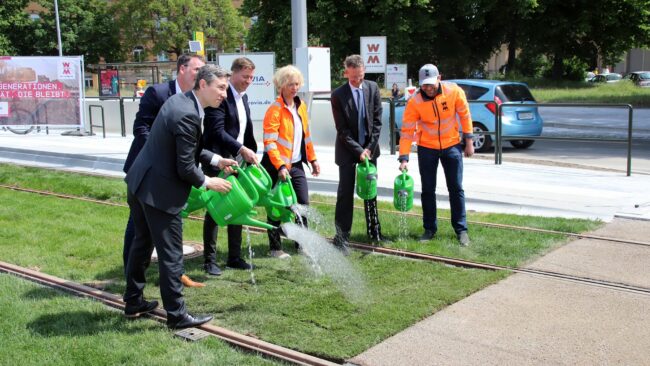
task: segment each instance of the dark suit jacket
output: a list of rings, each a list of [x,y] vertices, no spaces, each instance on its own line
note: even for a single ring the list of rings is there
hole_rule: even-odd
[[[187,93],[174,95],[164,104],[154,122],[147,142],[129,170],[125,179],[129,191],[137,197],[141,202],[170,214],[178,214],[182,209],[188,198],[191,186],[200,187],[205,179],[205,175],[198,167],[198,162],[208,165],[214,154],[207,150],[202,150],[201,135],[201,121],[196,100],[191,91]]]
[[[357,109],[350,85],[346,83],[335,90],[331,96],[331,100],[332,110],[337,132],[337,136],[335,144],[335,163],[338,165],[350,164],[359,162],[359,157],[364,149],[369,149],[374,160],[381,154],[378,143],[382,125],[381,121],[382,111],[381,99],[378,87],[375,82],[364,80],[362,88],[365,101],[367,138],[363,147],[358,142],[358,113]]]
[[[230,85],[227,90],[227,97],[218,108],[213,108],[209,107],[205,109],[203,144],[205,148],[223,157],[235,157],[242,146],[237,140],[240,130],[240,123],[235,99]],[[244,146],[256,152],[257,146],[254,136],[250,110],[248,103],[248,95],[243,95],[243,102],[247,116],[246,127],[244,134]],[[205,164],[202,170],[211,177],[219,173],[214,167]]]
[[[147,140],[153,123],[158,113],[165,102],[168,98],[175,94],[176,90],[174,79],[166,83],[156,84],[148,88],[140,100],[139,109],[136,115],[133,127],[133,131],[134,139],[131,146],[124,165],[123,170],[126,174]]]

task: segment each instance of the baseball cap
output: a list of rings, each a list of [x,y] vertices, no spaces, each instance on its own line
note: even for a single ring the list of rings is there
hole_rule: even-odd
[[[430,64],[426,64],[420,68],[419,73],[419,82],[420,86],[427,84],[436,84],[439,76],[439,72],[436,66]]]

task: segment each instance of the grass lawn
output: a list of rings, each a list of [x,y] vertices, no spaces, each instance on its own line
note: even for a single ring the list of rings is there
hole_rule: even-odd
[[[636,108],[642,107],[646,108],[650,107],[650,88],[641,88],[634,85],[630,82],[622,81],[617,83],[604,83],[592,84],[584,82],[568,82],[563,85],[536,85],[533,83],[529,84],[533,95],[539,103],[552,103],[556,102],[573,103],[598,103],[621,104],[631,104]]]
[[[256,286],[252,282],[250,272],[226,270],[220,278],[207,278],[201,269],[202,258],[185,261],[186,272],[195,280],[206,281],[207,287],[202,289],[184,289],[190,311],[215,314],[215,324],[298,350],[335,359],[349,358],[435,312],[504,277],[508,273],[463,269],[379,255],[368,255],[356,252],[349,257],[350,264],[361,276],[364,286],[353,296],[340,289],[330,278],[313,274],[305,257],[295,254],[288,262],[269,258],[266,235],[250,235],[254,256]],[[121,259],[123,232],[129,209],[0,189],[0,260],[31,268],[79,282],[114,280],[107,290],[118,294],[124,290]],[[506,265],[519,265],[568,240],[564,236],[489,228],[470,224],[472,243],[467,249],[458,246],[448,221],[441,220],[437,239],[425,245],[414,240],[421,231],[421,218],[404,216],[405,233],[400,235],[399,214],[380,213],[384,234],[393,239],[394,247]],[[96,198],[124,203],[124,183],[120,180],[0,164],[0,183]],[[470,220],[497,222],[576,232],[590,230],[598,226],[599,222],[493,214],[480,214],[469,212]],[[313,200],[326,203],[314,205],[324,217],[320,223],[312,221],[311,226],[325,236],[333,235],[333,197],[313,196]],[[149,283],[144,294],[150,298],[159,298],[157,267],[152,265],[148,273]],[[185,227],[185,239],[200,241],[202,222],[187,220]],[[353,238],[365,242],[363,210],[355,210]],[[218,259],[223,262],[226,239],[220,231]],[[293,244],[285,241],[285,247],[294,255]],[[151,327],[163,330],[163,326],[152,323]],[[390,209],[390,203],[382,203],[381,208]]]
[[[278,365],[282,363],[238,350],[212,336],[199,342],[190,343],[178,338],[152,320],[128,321],[116,311],[98,302],[80,298],[5,274],[0,274],[0,342],[2,349],[0,360],[1,365],[143,365]]]

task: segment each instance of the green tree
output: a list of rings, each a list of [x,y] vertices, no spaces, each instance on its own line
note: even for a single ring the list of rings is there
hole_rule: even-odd
[[[539,5],[533,13],[521,46],[547,56],[552,63],[552,78],[559,79],[567,75],[576,63],[588,63],[595,67],[595,60],[600,56],[607,65],[618,62],[625,51],[635,46],[647,45],[650,38],[650,0],[577,0],[573,1],[555,0],[539,1]]]
[[[246,38],[246,42],[250,50],[256,52],[261,52],[270,51],[275,52],[277,66],[284,65],[292,62],[292,55],[291,44],[292,40],[291,27],[291,6],[290,1],[283,1],[273,2],[267,1],[245,0],[240,9],[243,15],[256,19],[253,23]]]
[[[58,0],[59,14],[63,55],[83,55],[86,63],[97,63],[103,56],[108,62],[123,60],[122,56],[118,29],[113,20],[105,1],[101,0]],[[39,0],[38,3],[46,9],[40,16],[40,20],[34,21],[31,33],[27,35],[33,48],[30,54],[35,55],[59,55],[58,48],[54,3],[50,0]]]
[[[154,0],[150,1],[134,0],[116,0],[113,7],[123,33],[123,44],[126,50],[130,50],[137,46],[143,46],[148,53],[157,54],[162,51],[179,54],[188,48],[188,41],[192,40],[194,31],[204,31],[205,43],[211,43],[221,51],[231,51],[243,41],[245,32],[243,19],[239,16],[229,0]]]
[[[359,36],[387,36],[388,62],[408,63],[410,74],[414,76],[421,65],[428,63],[437,63],[446,76],[462,76],[483,65],[489,56],[501,43],[503,37],[494,37],[493,33],[498,30],[489,20],[501,11],[489,0],[451,2],[439,0],[356,0],[343,2],[334,0],[311,0],[307,2],[308,14],[308,31],[310,40],[316,40],[319,45],[330,46],[334,76],[340,74],[340,63],[346,55],[360,52]],[[253,0],[245,0],[241,10],[247,16],[256,16],[257,20],[249,33],[248,42],[254,51],[275,51],[279,64],[291,62],[291,18],[290,3]]]
[[[493,36],[497,38],[503,43],[507,45],[508,53],[508,59],[505,70],[509,73],[521,71],[517,64],[517,52],[520,51],[520,45],[524,43],[525,33],[531,23],[531,15],[538,6],[538,0],[499,0],[495,3],[495,7],[501,11],[495,12],[489,21],[494,23],[496,28]]]
[[[29,37],[26,37],[31,31],[32,22],[25,10],[29,0],[3,0],[0,10],[0,55],[26,55],[30,53],[24,53],[30,50],[29,43]]]
[[[465,77],[474,70],[482,68],[492,54],[504,44],[508,45],[510,55],[507,71],[516,71],[516,50],[525,50],[530,60],[538,60],[537,55],[544,55],[551,62],[554,77],[572,74],[576,76],[575,69],[586,63],[591,63],[599,55],[608,63],[615,63],[624,51],[634,46],[648,45],[650,22],[650,0],[461,0],[452,2],[440,0],[307,0],[309,44],[330,47],[333,75],[340,75],[340,62],[346,55],[359,52],[359,36],[387,36],[388,63],[408,63],[410,76],[415,77],[420,66],[426,63],[436,63],[445,77]],[[244,15],[257,18],[249,33],[248,43],[253,51],[276,51],[278,64],[291,63],[291,10],[289,1],[245,0],[241,9]]]

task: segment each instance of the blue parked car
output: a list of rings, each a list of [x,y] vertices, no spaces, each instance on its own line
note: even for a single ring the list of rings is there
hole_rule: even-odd
[[[507,103],[517,103],[517,106],[507,107],[502,110],[502,124],[503,128],[502,135],[521,136],[538,136],[542,134],[543,122],[537,107],[526,105],[536,102],[525,83],[504,81],[476,79],[456,79],[447,81],[455,83],[464,90],[468,101],[492,101],[498,104]],[[474,132],[495,132],[495,117],[496,107],[494,103],[470,103],[470,111],[473,121]],[[475,151],[484,152],[490,149],[493,143],[493,135],[476,135],[474,141]],[[533,146],[534,140],[520,139],[522,140],[510,140],[511,145],[516,148],[523,149]],[[405,105],[398,103],[395,109],[396,127],[401,128],[402,118]]]

